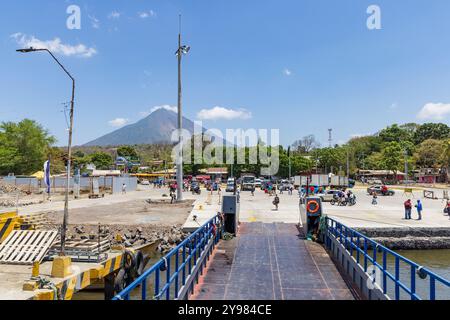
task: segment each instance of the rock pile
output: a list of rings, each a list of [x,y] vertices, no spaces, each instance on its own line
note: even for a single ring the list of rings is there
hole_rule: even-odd
[[[24,194],[27,192],[25,191],[19,187],[14,185],[2,182],[0,182],[0,194],[11,194],[13,193],[18,194],[16,193]]]
[[[114,225],[97,227],[99,226],[92,226],[80,225],[78,226],[74,226],[68,235],[69,239],[75,240],[78,239],[97,239],[99,232],[102,239],[110,238],[113,245],[119,244],[125,246],[126,248],[142,246],[148,244],[154,244],[158,243],[157,249],[160,253],[165,254],[169,252],[184,240],[187,236],[180,227],[173,227],[170,229],[161,231],[157,231],[141,227],[127,227]]]

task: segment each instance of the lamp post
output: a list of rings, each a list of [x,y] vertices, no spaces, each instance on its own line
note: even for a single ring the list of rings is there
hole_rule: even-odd
[[[176,52],[176,55],[178,59],[178,121],[179,139],[178,144],[180,149],[178,150],[177,173],[177,200],[182,202],[183,198],[183,186],[184,182],[183,175],[183,142],[182,131],[183,127],[182,118],[182,62],[182,56],[186,54],[191,50],[189,46],[182,45],[181,26],[181,15],[180,17],[180,30],[178,40],[178,48]]]
[[[404,156],[405,174],[406,185],[408,185],[409,180],[408,165],[408,152],[406,148],[404,150]]]
[[[66,183],[65,198],[64,215],[62,228],[61,233],[61,255],[64,256],[65,255],[65,251],[66,235],[69,218],[69,195],[71,172],[72,144],[74,110],[75,90],[75,79],[59,61],[53,54],[50,50],[46,49],[36,49],[32,47],[26,49],[20,49],[15,51],[22,53],[28,53],[35,52],[44,51],[48,52],[51,56],[69,77],[72,81],[72,93],[70,111],[70,123],[69,127],[68,150],[67,168]]]

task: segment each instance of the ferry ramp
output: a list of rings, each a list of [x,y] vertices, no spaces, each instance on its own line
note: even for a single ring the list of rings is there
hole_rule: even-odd
[[[190,299],[195,300],[353,300],[354,296],[341,276],[327,253],[322,246],[303,239],[303,235],[295,224],[273,223],[264,223],[256,222],[241,224],[239,236],[231,240],[220,242],[206,269]]]

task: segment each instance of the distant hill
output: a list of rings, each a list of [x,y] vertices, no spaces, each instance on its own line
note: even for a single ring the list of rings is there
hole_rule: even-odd
[[[103,147],[110,146],[130,145],[151,144],[167,144],[171,143],[171,138],[173,131],[177,129],[178,125],[178,117],[176,113],[163,109],[159,109],[151,114],[147,117],[134,124],[128,125],[115,131],[83,145],[88,147],[97,146]],[[192,133],[194,132],[194,123],[190,120],[186,118],[183,118],[183,128]]]

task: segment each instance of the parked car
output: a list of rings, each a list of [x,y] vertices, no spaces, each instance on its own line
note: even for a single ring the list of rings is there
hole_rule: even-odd
[[[227,183],[226,192],[235,192],[235,185],[234,181],[228,181]]]
[[[150,184],[149,180],[143,180],[139,183],[142,185],[148,185],[146,186],[150,185]]]
[[[367,192],[369,195],[373,195],[374,193],[378,195],[383,195],[383,191],[382,190],[384,186],[380,185],[375,185],[368,188],[367,187]],[[387,190],[385,194],[387,196],[393,196],[395,193],[395,191],[388,189]]]
[[[323,193],[321,193],[317,194],[317,197],[320,197],[323,203],[324,202],[330,202],[334,199],[335,195],[336,195],[341,191],[339,190],[328,190]]]
[[[282,180],[280,184],[279,185],[279,190],[282,191],[288,191],[291,187],[292,186],[290,182],[288,181],[290,180]]]

